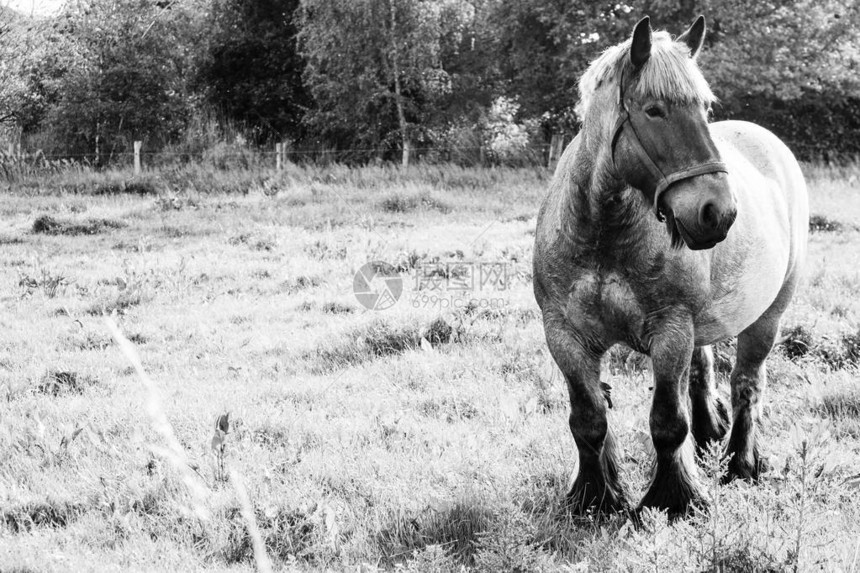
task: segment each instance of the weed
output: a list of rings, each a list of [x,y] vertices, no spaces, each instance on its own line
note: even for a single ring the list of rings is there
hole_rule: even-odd
[[[788,358],[795,360],[807,355],[814,345],[813,336],[811,332],[801,324],[788,330],[782,337],[781,342],[783,350]]]
[[[48,298],[53,298],[71,282],[64,276],[60,274],[54,274],[46,269],[40,269],[40,273],[38,277],[33,277],[22,273],[19,278],[18,286],[24,289],[27,295],[31,295],[34,291],[39,290],[43,291]]]
[[[318,538],[318,528],[315,518],[300,510],[283,507],[271,507],[264,509],[257,509],[253,516],[259,527],[260,535],[267,551],[281,561],[288,561],[294,556],[310,561],[314,560]],[[248,562],[254,559],[253,538],[248,534],[240,508],[229,508],[226,513],[225,518],[230,525],[230,531],[226,546],[219,550],[221,558],[228,564]]]

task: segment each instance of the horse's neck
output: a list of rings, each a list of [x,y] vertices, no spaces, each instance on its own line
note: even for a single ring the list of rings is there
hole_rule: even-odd
[[[606,205],[608,200],[625,190],[626,184],[612,175],[612,162],[611,153],[601,137],[593,137],[583,131],[566,166],[569,171],[570,181],[570,208],[578,215],[596,223],[606,214]]]
[[[638,251],[638,245],[649,242],[641,240],[651,231],[646,221],[649,214],[647,206],[639,191],[631,189],[628,185],[611,174],[611,156],[603,146],[604,142],[597,138],[590,138],[583,136],[563,167],[569,180],[565,200],[566,206],[564,216],[568,219],[569,239],[575,249],[604,255],[619,254],[633,254],[629,250]]]

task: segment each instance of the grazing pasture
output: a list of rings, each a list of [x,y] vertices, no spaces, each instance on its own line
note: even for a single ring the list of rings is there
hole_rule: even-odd
[[[253,570],[255,550],[230,471],[245,485],[259,536],[275,570],[530,571],[783,571],[847,571],[860,569],[860,258],[860,167],[806,166],[813,216],[806,278],[784,320],[782,344],[771,356],[762,431],[770,468],[757,487],[740,481],[718,486],[724,467],[716,450],[699,462],[710,510],[670,524],[664,515],[646,512],[637,528],[623,515],[603,520],[571,518],[562,508],[577,454],[569,429],[566,388],[547,351],[531,284],[531,256],[536,212],[549,177],[545,171],[418,166],[408,169],[289,166],[284,173],[177,168],[133,180],[128,173],[59,173],[7,182],[0,211],[0,571]],[[604,381],[612,387],[611,423],[617,434],[625,477],[635,501],[646,489],[651,448],[648,424],[650,373],[647,359],[618,347],[607,359]],[[354,273],[368,261],[388,261],[405,277],[402,298],[388,310],[368,311],[353,296]],[[454,263],[504,264],[505,280],[490,288],[438,293],[415,278],[428,268],[450,269]],[[149,392],[104,323],[109,314],[136,348],[159,396]],[[716,347],[720,391],[725,395],[734,346],[730,340]],[[164,431],[173,432],[188,464],[165,455]],[[228,433],[216,433],[216,419],[229,411]]]

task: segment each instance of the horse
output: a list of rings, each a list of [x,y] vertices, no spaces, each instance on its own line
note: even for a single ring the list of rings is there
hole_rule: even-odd
[[[656,456],[650,483],[635,512],[650,506],[677,517],[704,503],[694,456],[711,441],[720,441],[728,461],[727,479],[757,480],[766,467],[758,432],[766,373],[765,362],[778,336],[780,320],[800,280],[808,233],[808,199],[803,175],[793,154],[774,134],[755,124],[739,121],[708,122],[714,97],[696,61],[705,37],[705,19],[700,15],[680,37],[652,30],[648,16],[637,23],[629,40],[609,48],[590,64],[580,80],[577,110],[582,129],[563,153],[538,216],[535,234],[533,288],[541,312],[547,345],[566,382],[570,400],[569,424],[578,452],[577,470],[565,502],[575,514],[631,510],[619,471],[615,442],[606,414],[611,403],[607,385],[600,382],[601,357],[615,344],[623,344],[652,358],[653,394],[648,423]],[[731,375],[731,414],[716,389],[712,344],[737,336],[737,356]]]

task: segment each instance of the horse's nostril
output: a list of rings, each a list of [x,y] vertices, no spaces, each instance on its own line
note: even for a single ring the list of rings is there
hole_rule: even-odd
[[[719,214],[717,208],[713,203],[709,201],[701,208],[700,215],[700,224],[704,227],[714,229],[719,225]]]

